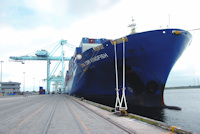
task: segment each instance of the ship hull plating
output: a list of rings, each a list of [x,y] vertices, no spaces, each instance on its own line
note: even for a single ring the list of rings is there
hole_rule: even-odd
[[[127,103],[129,107],[135,105],[150,107],[164,107],[165,105],[163,98],[163,94],[166,81],[171,70],[173,66],[188,45],[191,41],[192,35],[188,32],[183,32],[180,34],[174,34],[173,31],[179,29],[165,29],[163,30],[157,30],[134,34],[126,36],[125,47],[125,79],[126,91]],[[66,91],[68,94],[86,98],[87,99],[107,105],[113,106],[115,105],[116,91],[115,92],[116,85],[114,51],[113,41],[106,41],[100,48],[96,50],[92,48],[82,53],[82,60],[75,62],[74,68],[72,73],[66,77]],[[117,49],[117,58],[119,86],[119,89],[122,89],[122,47],[122,42],[118,38],[116,47]]]

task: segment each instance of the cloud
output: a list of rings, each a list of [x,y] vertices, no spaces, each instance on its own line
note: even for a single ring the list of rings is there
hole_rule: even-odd
[[[0,1],[1,8],[0,11],[0,24],[3,25],[9,25],[16,28],[21,29],[33,29],[39,26],[44,25],[49,25],[55,28],[59,28],[59,29],[68,27],[76,21],[80,20],[84,17],[86,17],[99,12],[104,12],[118,2],[118,0],[96,0],[92,1],[88,0],[83,1],[77,0],[72,0],[74,1],[68,0],[33,0],[35,1],[27,0],[19,0],[19,2],[16,2],[12,0],[9,0],[9,2]]]
[[[36,11],[36,12],[49,13],[51,14],[55,12],[54,11],[57,9],[52,7],[54,7],[54,4],[56,4],[54,0],[41,0],[43,1],[39,0],[36,0],[32,1],[25,1],[25,5],[30,8]],[[66,4],[62,3],[66,1],[59,2],[61,1],[57,2],[58,3],[60,3],[60,7],[61,6]]]
[[[36,20],[36,18],[34,10],[28,9],[30,8],[25,7],[23,1],[19,0],[18,3],[14,1],[10,1],[6,2],[2,1],[0,3],[1,7],[0,12],[0,22],[1,26],[8,25],[9,25],[16,28],[23,28],[27,26],[33,25],[34,20]]]
[[[6,26],[8,27],[0,27],[0,34],[1,38],[0,42],[1,46],[2,47],[6,50],[2,52],[5,54],[10,52],[14,49],[17,51],[23,50],[27,50],[28,51],[33,50],[34,47],[38,47],[42,45],[43,43],[47,43],[52,42],[57,39],[55,35],[55,29],[54,29],[51,27],[47,26],[39,27],[35,29],[31,30],[21,30],[19,31],[15,29],[12,27]],[[53,39],[51,40],[48,39]],[[31,48],[30,46],[31,44]],[[2,56],[2,53],[1,54]]]
[[[0,41],[1,51],[0,56],[2,61],[5,57],[7,61],[9,56],[18,56],[25,55],[30,52],[40,49],[45,46],[47,46],[62,39],[66,39],[71,44],[78,46],[82,37],[97,38],[106,38],[113,39],[122,37],[130,33],[130,29],[127,27],[131,22],[131,17],[133,17],[137,24],[137,32],[155,29],[161,27],[166,28],[168,24],[168,13],[171,17],[171,26],[174,27],[187,29],[198,28],[200,19],[197,19],[198,13],[198,5],[193,2],[174,1],[170,0],[164,4],[163,1],[155,0],[151,1],[145,0],[138,1],[132,0],[83,0],[85,1],[77,0],[5,0],[7,1],[0,0]],[[181,58],[174,67],[170,75],[175,71],[177,76],[179,72],[184,73],[188,72],[190,74],[199,74],[200,66],[198,59],[199,55],[194,55],[198,53],[198,45],[193,45],[198,43],[198,41],[192,43],[190,47],[187,48],[185,53],[181,57]],[[20,78],[23,71],[20,66],[15,66],[16,63],[11,65],[4,63],[4,66],[9,66],[9,70],[3,72],[6,73],[12,72],[9,76],[13,74],[13,78],[20,74]],[[31,65],[44,66],[35,62],[34,63],[30,62],[30,67],[28,62],[26,65],[30,70],[27,70],[27,80],[29,75],[32,79],[32,74],[28,75],[31,70]],[[195,41],[199,37],[199,33],[196,33]],[[17,69],[10,71],[14,65]],[[190,70],[192,69],[190,68],[198,70],[195,72]],[[42,78],[46,78],[45,73]],[[187,7],[194,7],[195,8],[189,8]],[[46,71],[42,72],[46,73]]]
[[[70,13],[76,16],[80,16],[81,17],[89,14],[93,14],[99,12],[105,12],[105,10],[107,10],[113,6],[117,3],[119,2],[119,0],[115,1],[117,0],[92,0],[94,1],[88,0],[81,1],[79,0],[74,0],[69,2],[69,9]]]

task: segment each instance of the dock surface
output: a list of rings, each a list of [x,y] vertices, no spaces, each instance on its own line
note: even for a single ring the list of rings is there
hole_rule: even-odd
[[[166,130],[135,119],[130,119],[126,117],[120,117],[116,115],[111,112],[104,110],[94,106],[75,98],[65,95],[33,95],[26,97],[20,96],[4,97],[0,97],[0,134],[63,134],[112,134],[125,134],[129,133],[142,134],[150,134],[148,133],[157,134],[171,134],[172,132]]]

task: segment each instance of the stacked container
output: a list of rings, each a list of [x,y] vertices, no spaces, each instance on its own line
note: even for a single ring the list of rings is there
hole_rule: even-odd
[[[45,89],[42,88],[44,87],[39,87],[39,94],[45,94]]]

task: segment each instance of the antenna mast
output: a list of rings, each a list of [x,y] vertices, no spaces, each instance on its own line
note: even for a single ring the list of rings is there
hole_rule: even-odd
[[[137,33],[136,32],[136,23],[134,23],[134,20],[132,16],[132,24],[131,24],[127,27],[131,27],[132,29],[131,30],[131,34]]]

